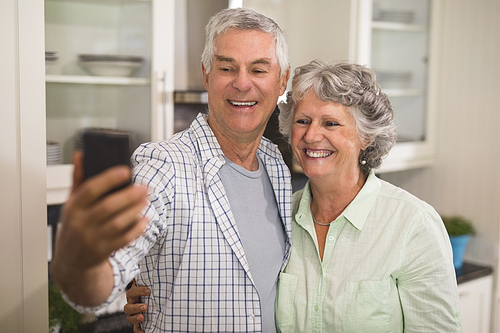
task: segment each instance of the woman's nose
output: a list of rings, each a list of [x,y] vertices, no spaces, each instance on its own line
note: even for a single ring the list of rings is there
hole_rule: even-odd
[[[308,127],[304,135],[304,139],[307,143],[318,142],[316,141],[321,141],[322,137],[321,130],[320,126],[318,126],[313,123],[311,123]]]

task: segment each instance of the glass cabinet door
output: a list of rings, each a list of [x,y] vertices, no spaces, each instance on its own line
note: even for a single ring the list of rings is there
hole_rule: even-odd
[[[144,142],[162,139],[171,134],[173,107],[173,74],[173,58],[173,33],[174,0],[153,0],[149,1],[129,0],[45,0],[46,94],[47,179],[48,190],[55,188],[67,188],[68,176],[71,172],[71,157],[79,131],[85,128],[107,128],[130,132],[131,151]],[[59,149],[60,157],[56,154]]]
[[[398,140],[396,145],[382,164],[379,172],[389,172],[429,166],[434,163],[435,145],[435,129],[436,103],[437,97],[434,92],[431,85],[437,81],[432,69],[436,62],[437,48],[436,41],[437,31],[432,31],[436,26],[442,6],[441,2],[437,0],[359,0],[370,3],[370,49],[367,63],[377,72],[377,80],[390,99],[393,107]]]
[[[62,143],[62,164],[69,163],[74,146],[75,136],[81,128],[94,127],[118,129],[132,132],[134,148],[140,143],[151,139],[150,63],[151,55],[151,6],[149,2],[131,2],[121,3],[102,1],[87,2],[77,1],[60,1],[46,0],[45,4],[46,28],[46,51],[52,53],[55,59],[53,63],[47,62],[46,69],[46,112],[47,140]],[[138,60],[131,62],[127,57]],[[89,57],[81,59],[82,55]]]
[[[395,114],[395,118],[398,134],[398,142],[405,142],[424,141],[426,137],[426,98],[429,49],[429,14],[429,0],[378,0],[373,2],[372,19],[371,58],[370,65],[376,72],[378,81],[384,91],[390,98]]]

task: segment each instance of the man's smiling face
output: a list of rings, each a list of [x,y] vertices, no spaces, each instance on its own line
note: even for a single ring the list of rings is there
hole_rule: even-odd
[[[289,73],[280,78],[280,70],[276,56],[275,47],[275,41],[272,35],[258,30],[246,30],[230,29],[216,39],[214,56],[212,60],[211,71],[207,74],[203,68],[204,85],[208,93],[209,115],[208,121],[216,136],[220,134],[241,139],[245,137],[252,138],[260,137],[264,131],[268,120],[275,108],[279,96],[284,93]]]

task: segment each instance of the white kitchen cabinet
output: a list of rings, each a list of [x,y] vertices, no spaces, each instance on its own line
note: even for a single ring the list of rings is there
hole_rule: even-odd
[[[463,331],[465,333],[485,333],[490,332],[491,300],[492,294],[492,286],[493,278],[491,274],[474,280],[458,284],[458,289]]]
[[[57,61],[46,66],[46,140],[59,142],[62,146],[62,164],[47,166],[47,204],[58,204],[64,202],[67,197],[71,181],[71,155],[74,148],[75,135],[81,129],[87,127],[102,127],[130,131],[133,149],[143,142],[163,139],[173,134],[174,30],[175,0],[152,0],[148,1],[126,0],[45,0],[45,51],[56,52]],[[137,69],[129,76],[114,76],[90,75],[78,62],[78,54],[97,54],[138,56],[144,59],[142,67]]]
[[[291,65],[293,69],[316,58],[321,58],[328,61],[352,61],[369,66],[375,70],[380,84],[389,97],[393,106],[398,134],[398,142],[384,161],[379,171],[384,172],[403,170],[432,165],[434,158],[434,129],[436,108],[436,100],[433,87],[437,84],[433,71],[436,61],[436,54],[432,52],[437,41],[437,25],[442,5],[440,0],[340,0],[332,1],[310,0],[283,0],[279,1],[263,0],[242,0],[231,2],[235,6],[239,5],[254,9],[275,19],[285,31],[289,45]]]

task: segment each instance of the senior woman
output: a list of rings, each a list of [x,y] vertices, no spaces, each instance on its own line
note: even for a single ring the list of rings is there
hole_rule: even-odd
[[[294,194],[292,209],[292,249],[289,261],[279,280],[276,317],[278,328],[283,332],[458,332],[461,328],[456,282],[449,239],[440,217],[432,207],[405,191],[377,178],[372,169],[379,167],[383,158],[394,145],[396,137],[392,110],[389,100],[377,84],[373,72],[368,68],[353,64],[331,65],[321,61],[314,61],[296,69],[287,102],[280,105],[280,130],[289,141],[296,159],[309,180],[304,189]]]
[[[450,244],[446,231],[438,214],[431,206],[405,191],[377,178],[373,170],[378,167],[395,143],[396,137],[392,108],[388,99],[377,84],[373,71],[363,66],[347,63],[332,65],[318,59],[296,69],[287,101],[280,104],[280,131],[289,142],[297,162],[309,179],[304,189],[294,193],[292,208],[292,250],[287,266],[280,275],[276,303],[276,324],[280,332],[461,332],[457,289]],[[140,304],[128,304],[125,309],[130,321],[137,325],[142,317],[137,315]],[[129,294],[131,303],[137,303],[136,297],[148,290],[134,287]]]

